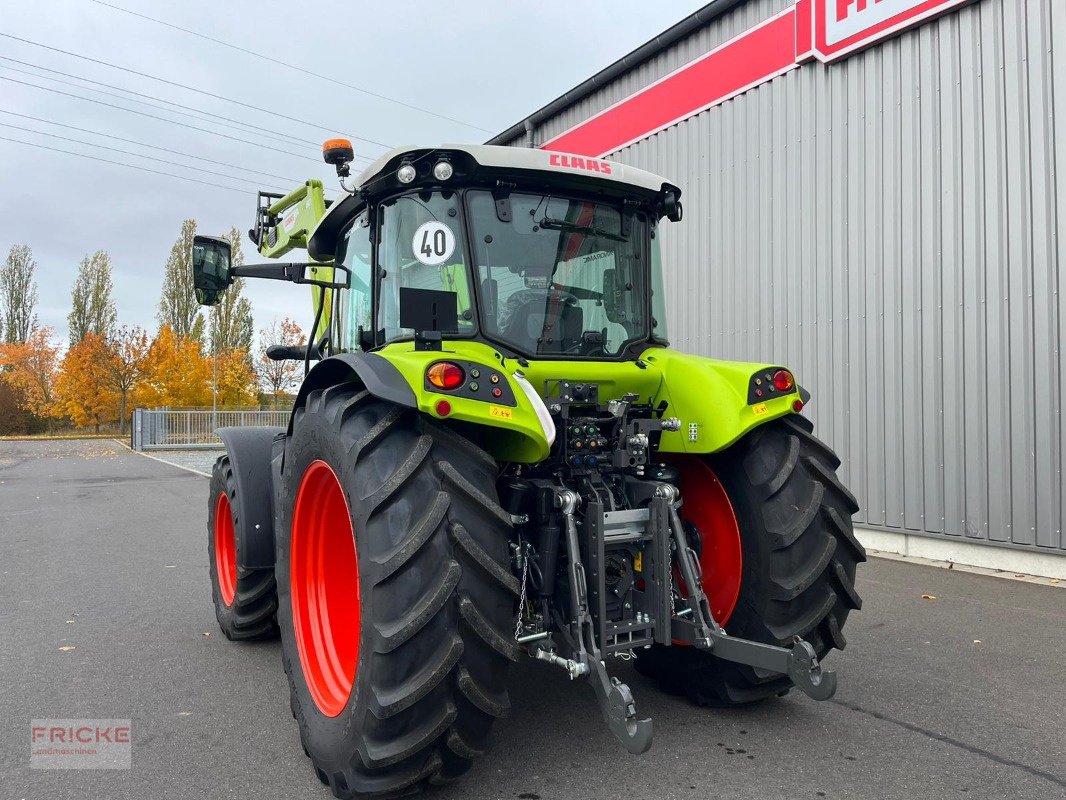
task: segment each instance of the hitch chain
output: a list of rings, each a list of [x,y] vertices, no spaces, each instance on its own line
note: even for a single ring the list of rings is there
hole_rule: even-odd
[[[527,594],[527,583],[529,568],[529,547],[520,537],[514,553],[516,564],[521,570],[519,603],[514,636],[515,640],[519,641],[522,634]]]

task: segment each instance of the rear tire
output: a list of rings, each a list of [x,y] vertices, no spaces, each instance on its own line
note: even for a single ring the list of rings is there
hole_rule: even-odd
[[[738,522],[744,561],[739,599],[725,627],[734,636],[787,647],[795,635],[810,641],[820,658],[847,645],[841,630],[850,612],[862,606],[854,585],[856,564],[866,560],[866,552],[853,533],[851,518],[859,506],[834,473],[841,463],[830,448],[812,435],[813,426],[805,417],[791,416],[758,427],[724,452],[706,459],[724,486]],[[686,694],[696,704],[711,706],[740,706],[787,692],[792,684],[790,678],[719,659],[692,647],[658,645],[640,653],[635,666],[641,674],[658,680],[667,691]],[[704,589],[714,576],[704,574]]]
[[[283,466],[276,562],[284,664],[303,745],[319,778],[340,798],[409,793],[429,784],[449,782],[469,769],[473,758],[487,751],[491,724],[510,710],[505,673],[519,652],[511,631],[519,583],[509,570],[510,519],[496,502],[494,459],[471,443],[416,412],[374,398],[353,383],[312,392],[296,411]],[[296,503],[306,479],[322,462],[330,467],[342,494],[355,543],[357,600],[347,619],[328,619],[321,630],[342,643],[340,653],[357,636],[354,670],[341,681],[348,698],[335,709],[315,701],[316,672],[300,656],[307,588],[293,583],[292,576],[301,574],[308,522]]]
[[[228,454],[217,458],[213,468],[208,499],[208,541],[209,567],[216,617],[223,634],[231,640],[273,639],[277,634],[276,616],[277,598],[273,568],[247,569],[239,567],[238,537],[234,536],[240,524],[236,482]]]

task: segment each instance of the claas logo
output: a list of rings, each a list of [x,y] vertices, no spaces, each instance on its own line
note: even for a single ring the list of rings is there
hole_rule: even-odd
[[[549,158],[549,165],[555,167],[560,167],[578,169],[608,175],[612,174],[612,167],[609,162],[583,158],[578,156],[552,153]]]

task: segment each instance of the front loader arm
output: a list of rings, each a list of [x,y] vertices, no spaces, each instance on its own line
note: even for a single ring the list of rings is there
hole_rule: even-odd
[[[309,237],[325,214],[329,204],[325,198],[322,181],[310,179],[286,195],[259,191],[255,225],[249,233],[261,256],[273,259],[280,258],[295,249],[306,249]],[[312,287],[312,310],[317,316],[320,304],[324,306],[317,329],[311,332],[310,340],[315,343],[325,331],[329,330],[333,296],[333,290]],[[310,268],[313,278],[329,281],[333,281],[333,268],[324,262],[322,266]]]
[[[322,181],[310,179],[286,195],[259,191],[255,226],[250,233],[252,240],[257,245],[260,255],[267,258],[280,258],[294,249],[306,249],[309,235],[325,214],[327,207]]]

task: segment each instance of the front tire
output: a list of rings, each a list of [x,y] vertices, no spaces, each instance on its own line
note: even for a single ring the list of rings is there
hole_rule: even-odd
[[[736,518],[742,553],[742,569],[739,596],[724,626],[734,636],[785,647],[798,635],[811,643],[821,660],[832,648],[843,649],[846,641],[841,630],[850,612],[862,606],[855,588],[856,564],[866,560],[865,550],[854,536],[851,518],[859,506],[834,473],[841,463],[831,449],[812,435],[813,425],[803,416],[790,416],[760,426],[724,452],[705,459],[723,485]],[[689,646],[655,647],[641,653],[635,665],[640,673],[658,680],[667,691],[686,694],[696,704],[712,706],[744,705],[787,692],[793,683],[785,676],[722,660]],[[709,597],[714,593],[715,574],[705,567],[702,586]]]
[[[283,466],[276,565],[284,664],[289,680],[292,706],[304,746],[320,779],[340,798],[398,794],[459,777],[486,748],[492,722],[510,710],[505,673],[519,652],[510,631],[519,583],[509,571],[507,547],[511,524],[495,497],[496,464],[491,457],[471,443],[413,411],[385,403],[350,383],[310,393],[304,406],[296,410]]]
[[[240,525],[237,487],[229,455],[218,457],[213,467],[208,500],[208,544],[209,568],[216,618],[223,633],[229,640],[250,640],[274,638],[277,634],[275,616],[277,605],[274,569],[248,569],[239,567],[238,537],[234,534]]]

